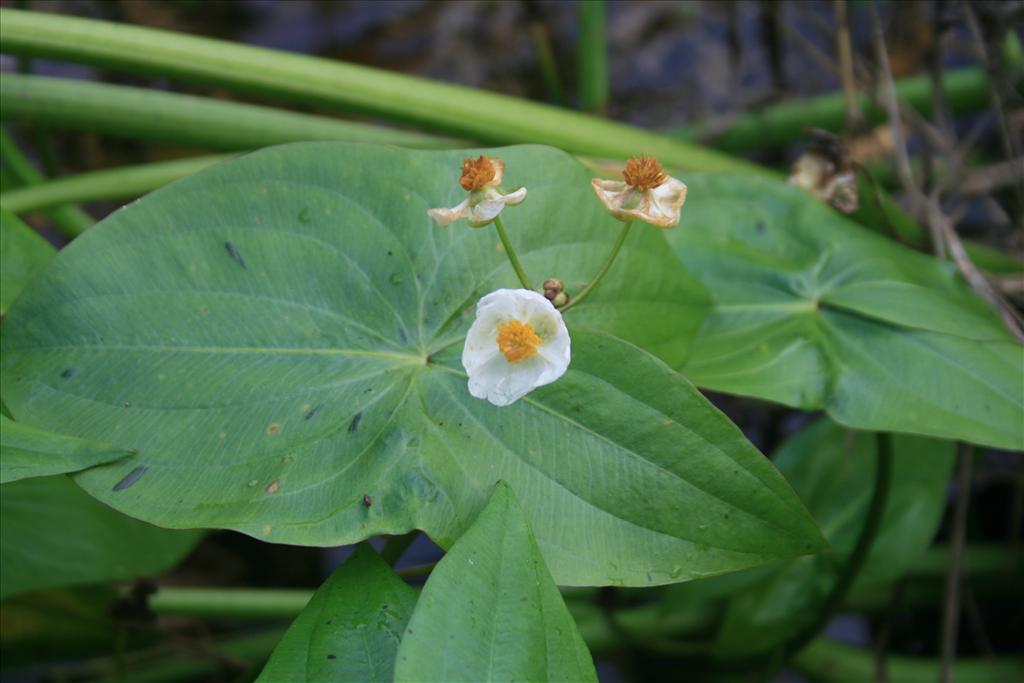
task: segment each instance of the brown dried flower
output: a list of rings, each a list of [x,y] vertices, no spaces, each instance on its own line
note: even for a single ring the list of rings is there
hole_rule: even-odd
[[[686,200],[687,188],[683,182],[669,176],[654,157],[634,156],[627,163],[622,173],[626,182],[593,178],[592,186],[598,198],[615,218],[626,222],[638,220],[663,228],[671,228],[679,223],[681,208]]]
[[[467,191],[479,190],[492,181],[496,174],[495,166],[486,155],[482,155],[476,159],[468,158],[463,161],[462,170],[462,175],[459,181],[460,185]]]

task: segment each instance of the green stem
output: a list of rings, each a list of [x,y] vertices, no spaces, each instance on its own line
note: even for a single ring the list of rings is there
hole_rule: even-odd
[[[6,53],[74,61],[132,73],[157,74],[183,81],[213,85],[269,97],[386,117],[456,134],[487,143],[513,144],[518,143],[547,144],[575,154],[609,158],[627,158],[639,152],[657,152],[660,161],[671,169],[742,172],[781,178],[778,172],[726,154],[621,123],[518,98],[335,61],[141,27],[49,14],[0,8],[0,40]],[[889,221],[903,234],[921,230],[889,197],[884,202]],[[880,217],[859,212],[853,218],[869,226]]]
[[[866,518],[854,548],[849,558],[817,615],[816,619],[791,640],[784,650],[785,661],[808,645],[830,621],[835,612],[842,604],[854,583],[869,554],[883,518],[890,488],[892,469],[891,434],[884,432],[878,432],[874,488]]]
[[[606,32],[607,12],[605,0],[590,0],[580,4],[578,57],[579,59],[580,97],[580,109],[593,113],[604,113],[609,93]]]
[[[115,199],[134,198],[180,178],[189,176],[216,163],[229,159],[231,155],[215,155],[173,161],[122,167],[85,173],[15,189],[0,194],[0,206],[16,214],[51,207],[62,204]]]
[[[5,131],[0,128],[0,159],[20,184],[28,186],[42,183],[45,179],[32,165]],[[80,234],[92,226],[94,222],[91,216],[76,206],[57,206],[46,212],[48,216],[65,236],[74,237]],[[6,74],[3,80],[11,74]]]
[[[49,77],[4,74],[0,82],[0,115],[5,121],[22,122],[62,129],[95,132],[120,138],[138,139],[228,151],[245,150],[297,141],[335,140],[387,144],[413,148],[444,148],[464,146],[460,141],[425,134],[242,103],[127,86]]]
[[[846,683],[875,680],[874,653],[838,643],[826,638],[819,638],[810,644],[794,657],[793,664],[815,681],[822,683]],[[1014,683],[1024,680],[1024,662],[1018,656],[995,659],[968,659],[960,658],[953,664],[953,674],[956,681],[984,681],[988,683]],[[934,659],[890,655],[886,658],[890,681],[902,683],[934,683],[938,678],[940,662]]]
[[[737,116],[725,127],[718,126],[715,121],[704,121],[676,129],[672,134],[686,140],[703,143],[727,151],[744,152],[782,147],[804,138],[803,129],[811,126],[838,133],[842,131],[845,121],[845,101],[841,91],[822,95],[777,103],[761,110],[747,111]],[[948,71],[945,78],[951,96],[950,103],[954,112],[970,112],[984,110],[987,105],[987,84],[984,70],[976,67]],[[923,115],[929,115],[932,106],[930,77],[924,75],[902,79],[896,83],[897,96]],[[884,110],[873,105],[865,95],[857,95],[856,104],[870,123],[878,123],[886,119]]]
[[[520,282],[525,289],[531,290],[533,289],[528,280],[521,264],[509,240],[501,219],[500,215],[495,217],[494,224],[500,239],[511,264]]]
[[[545,25],[540,22],[533,22],[530,27],[530,33],[542,79],[550,97],[557,105],[565,107],[566,103],[565,95],[558,74],[557,64],[551,46],[550,36]]]
[[[564,306],[560,310],[564,313],[585,299],[601,280],[609,270],[612,264],[616,258],[628,235],[633,221],[625,222],[616,242],[600,270],[597,274],[585,287],[579,294],[574,297]]]
[[[292,618],[301,612],[312,596],[313,591],[297,589],[247,589],[162,587],[149,598],[149,606],[156,614],[215,618],[282,619]]]
[[[180,81],[206,84],[312,106],[363,113],[414,123],[431,129],[450,132],[487,143],[544,143],[575,153],[622,159],[642,151],[655,152],[666,166],[691,169],[737,171],[773,175],[767,168],[635,127],[528,100],[337,61],[137,26],[4,8],[0,12],[0,39],[5,53],[59,59],[98,65],[117,71],[164,76]]]
[[[724,127],[713,121],[703,121],[676,129],[670,133],[677,137],[732,152],[746,152],[781,147],[804,138],[803,128],[814,127],[840,133],[845,123],[845,105],[843,92],[834,92],[812,97],[782,102],[757,110],[746,111],[735,117]],[[944,72],[943,80],[950,108],[953,113],[985,111],[989,106],[988,79],[984,68],[968,67]],[[934,105],[932,80],[927,74],[901,79],[895,82],[896,96],[924,116],[932,115]],[[1015,34],[1010,30],[1002,47],[1004,62],[1009,70],[1018,69],[1022,62],[1021,46]],[[887,119],[884,109],[873,104],[867,96],[861,94],[856,97],[857,105],[870,123],[879,123]]]

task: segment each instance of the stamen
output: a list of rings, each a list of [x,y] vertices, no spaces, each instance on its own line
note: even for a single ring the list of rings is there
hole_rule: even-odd
[[[461,186],[468,191],[478,190],[494,179],[496,172],[494,165],[486,155],[482,155],[477,159],[468,158],[464,160],[462,168],[462,176],[459,181]]]
[[[536,347],[544,342],[529,323],[524,323],[517,320],[512,320],[498,326],[497,345],[509,363],[515,364],[537,355],[538,351]]]
[[[668,180],[668,176],[665,172],[663,166],[653,157],[647,157],[642,155],[639,157],[633,156],[627,163],[622,173],[627,184],[642,192],[658,187]]]

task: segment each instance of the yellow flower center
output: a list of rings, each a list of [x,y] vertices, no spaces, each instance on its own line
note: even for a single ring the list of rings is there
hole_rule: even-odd
[[[499,325],[497,341],[499,349],[510,363],[515,364],[532,357],[538,353],[537,346],[543,342],[530,324],[521,322],[517,320],[513,320]]]
[[[642,192],[658,187],[668,180],[668,176],[661,165],[654,157],[634,156],[627,163],[622,173],[627,184]]]

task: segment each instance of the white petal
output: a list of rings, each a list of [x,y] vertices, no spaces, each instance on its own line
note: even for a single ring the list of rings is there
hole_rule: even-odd
[[[625,221],[633,220],[633,216],[622,208],[625,201],[634,192],[625,182],[600,179],[592,179],[592,187],[597,197],[605,207],[615,218]]]
[[[516,205],[525,200],[527,194],[527,190],[524,186],[513,192],[503,196],[503,201],[508,205]]]
[[[482,227],[493,221],[496,216],[498,216],[505,206],[504,202],[500,199],[489,199],[482,201],[471,208],[468,213],[469,224],[474,227]]]
[[[499,353],[489,362],[479,368],[470,376],[468,386],[472,396],[482,398],[497,406],[506,406],[521,398],[537,387],[548,382],[538,382],[547,369],[547,363],[537,356],[512,365]]]
[[[436,208],[428,209],[428,214],[442,227],[446,227],[455,221],[465,217],[469,211],[469,197],[456,206],[450,209],[442,208]]]

